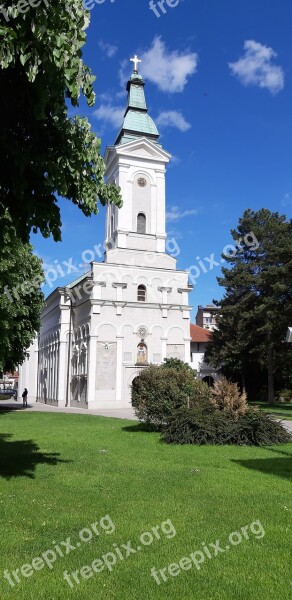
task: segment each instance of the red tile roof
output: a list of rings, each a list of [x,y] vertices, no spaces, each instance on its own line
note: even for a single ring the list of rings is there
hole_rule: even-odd
[[[208,330],[197,325],[193,324],[190,325],[190,330],[191,338],[192,342],[209,342],[211,341],[212,333]]]

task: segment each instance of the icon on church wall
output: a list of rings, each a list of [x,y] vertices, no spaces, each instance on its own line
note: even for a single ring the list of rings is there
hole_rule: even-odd
[[[147,359],[147,347],[145,343],[141,342],[142,343],[138,344],[137,360],[137,364],[143,365],[141,364],[147,364],[148,360]]]
[[[147,182],[145,178],[141,177],[140,177],[137,182],[140,187],[145,187],[147,184]]]
[[[103,357],[106,358],[110,359],[111,356],[113,352],[116,345],[116,343],[100,343],[101,348]]]

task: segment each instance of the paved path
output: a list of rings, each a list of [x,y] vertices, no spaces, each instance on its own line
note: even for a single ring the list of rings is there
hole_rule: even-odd
[[[116,409],[98,409],[94,410],[81,408],[69,407],[64,408],[51,406],[41,403],[28,403],[28,408],[23,409],[22,405],[22,401],[0,401],[0,409],[6,410],[25,410],[29,412],[43,412],[60,413],[81,414],[110,417],[123,419],[138,420],[134,413],[133,407]]]
[[[292,433],[292,421],[287,420],[283,420],[282,423],[285,428]]]

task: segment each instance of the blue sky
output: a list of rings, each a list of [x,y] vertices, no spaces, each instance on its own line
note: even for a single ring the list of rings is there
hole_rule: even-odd
[[[264,0],[182,0],[172,9],[165,1],[165,14],[156,6],[159,17],[149,8],[149,0],[105,0],[99,4],[93,4],[84,59],[96,75],[95,90],[97,96],[95,107],[90,109],[82,100],[78,113],[88,117],[94,130],[102,139],[102,151],[115,140],[126,100],[125,85],[133,67],[128,59],[136,53],[142,58],[140,71],[146,82],[146,97],[150,114],[159,126],[162,146],[174,156],[167,173],[167,228],[170,238],[174,237],[179,248],[178,269],[185,269],[195,265],[201,270],[190,298],[194,307],[193,318],[198,304],[206,304],[223,294],[216,281],[221,269],[217,265],[210,271],[204,258],[213,255],[217,263],[224,247],[231,242],[230,228],[236,227],[239,218],[246,208],[257,210],[264,206],[292,218],[292,4],[287,0],[277,3]],[[105,211],[101,206],[99,216],[87,218],[66,200],[60,202],[63,224],[62,242],[57,244],[38,235],[32,235],[31,241],[48,268],[57,264],[65,274],[69,269],[61,263],[72,258],[71,264],[79,265],[91,257],[90,253],[83,255],[84,250],[93,250],[104,241]],[[63,285],[79,274],[71,269],[71,273],[52,282],[50,286]],[[200,269],[197,256],[203,259],[207,272]],[[46,284],[45,293],[50,293],[53,288]]]

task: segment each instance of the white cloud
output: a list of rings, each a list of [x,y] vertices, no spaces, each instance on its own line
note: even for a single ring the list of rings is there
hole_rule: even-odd
[[[228,64],[233,75],[237,76],[240,81],[243,85],[255,85],[259,87],[268,89],[272,94],[276,94],[284,88],[284,72],[282,67],[272,64],[273,59],[277,57],[277,53],[271,48],[253,40],[247,40],[244,44],[245,54],[236,62]]]
[[[126,84],[129,79],[131,73],[131,69],[130,64],[128,59],[124,59],[124,60],[120,62],[119,76],[120,82],[122,89],[125,90]],[[124,96],[126,92],[123,91]]]
[[[198,214],[198,209],[194,209],[184,210],[182,212],[178,206],[172,206],[169,211],[167,211],[166,215],[166,219],[168,222],[172,222],[177,221],[188,216],[193,216]]]
[[[282,204],[284,207],[291,206],[292,204],[292,198],[290,192],[286,192],[282,200]]]
[[[172,111],[164,111],[159,114],[155,121],[158,126],[165,127],[174,127],[178,129],[182,132],[188,131],[191,127],[190,123],[188,123],[182,113],[179,111],[170,110]]]
[[[103,103],[109,104],[112,102],[113,96],[114,95],[111,89],[98,95],[97,98],[100,101],[98,102],[105,104]]]
[[[101,39],[98,43],[98,44],[101,49],[106,55],[108,58],[112,58],[116,53],[118,49],[118,47],[108,43],[104,42]]]
[[[198,63],[198,54],[190,52],[168,51],[163,40],[159,37],[155,37],[149,50],[143,53],[141,57],[142,63],[140,67],[142,75],[147,79],[158,86],[161,91],[166,92],[174,93],[183,91],[188,81],[188,78],[196,72]]]
[[[125,106],[114,106],[110,104],[101,104],[99,108],[93,112],[94,117],[98,120],[113,127],[113,128],[117,128],[121,126],[123,121],[123,117],[125,112]]]
[[[167,237],[169,241],[172,238],[176,239],[174,240],[179,240],[184,238],[184,236],[181,231],[176,229],[173,229],[167,232]]]
[[[169,168],[174,167],[180,164],[181,164],[181,158],[179,157],[180,156],[172,155],[170,160],[169,167]]]

